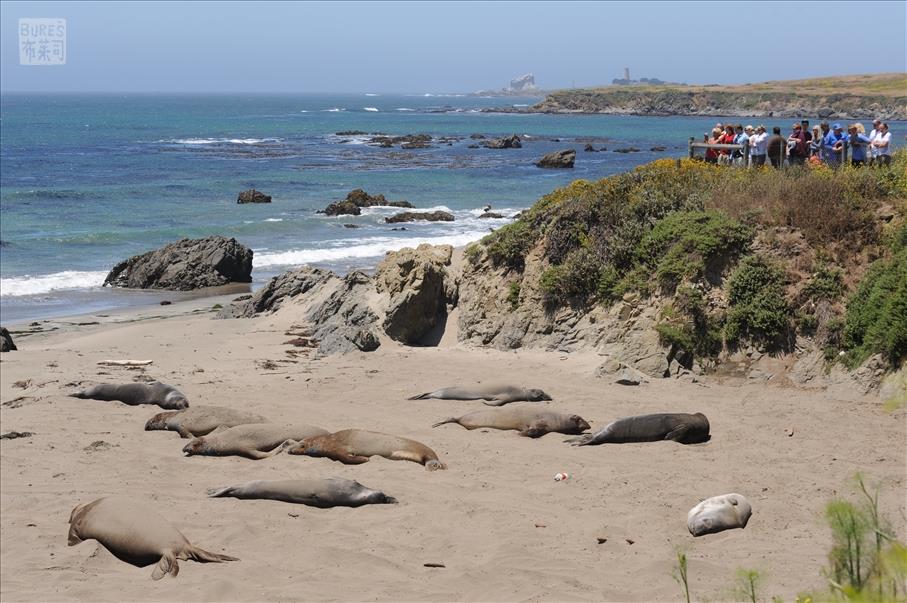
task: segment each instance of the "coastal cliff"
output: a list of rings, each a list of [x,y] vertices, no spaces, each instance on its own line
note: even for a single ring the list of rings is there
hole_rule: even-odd
[[[902,73],[762,83],[737,86],[611,86],[602,88],[561,90],[549,94],[542,102],[523,111],[539,113],[584,113],[595,114],[725,116],[756,117],[791,117],[814,116],[824,119],[842,119],[877,118],[888,120],[907,120],[907,77]]]

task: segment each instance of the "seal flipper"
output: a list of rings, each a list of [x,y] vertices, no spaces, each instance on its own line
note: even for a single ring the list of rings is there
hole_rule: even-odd
[[[88,397],[83,389],[81,391],[69,394],[67,396],[82,399],[87,399]]]
[[[432,427],[437,427],[444,424],[452,423],[456,423],[460,422],[458,417],[450,417],[448,418],[443,420],[432,425]]]
[[[228,487],[216,488],[210,488],[206,490],[206,494],[210,497],[224,497],[233,495],[235,486],[226,486]]]
[[[407,398],[408,400],[427,399],[431,398],[433,392],[428,392],[420,394]]]
[[[525,429],[519,432],[519,435],[532,438],[538,438],[546,434],[550,431],[546,422],[542,421],[534,423]]]
[[[222,554],[214,553],[204,550],[194,545],[189,544],[180,556],[182,558],[204,563],[218,563],[230,561],[239,561],[239,559],[234,557]]]
[[[508,403],[510,400],[503,400],[496,397],[488,399],[483,399],[483,404],[498,407]]]
[[[569,443],[574,446],[581,446],[592,445],[596,444],[594,434],[584,434],[577,437],[569,438],[563,441],[566,443]]]
[[[152,579],[156,581],[161,579],[168,574],[175,578],[179,572],[179,566],[176,558],[171,551],[167,551],[161,558],[155,568],[152,574]]]
[[[664,440],[672,440],[676,442],[683,443],[687,434],[689,430],[689,425],[685,424],[681,424],[676,427],[665,435]]]

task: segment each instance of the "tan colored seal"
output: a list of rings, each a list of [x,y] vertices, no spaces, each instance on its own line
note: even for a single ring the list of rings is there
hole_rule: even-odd
[[[448,423],[456,423],[470,430],[481,428],[488,428],[504,430],[518,430],[522,436],[536,438],[552,432],[561,433],[570,435],[579,434],[590,428],[589,424],[579,416],[544,410],[533,406],[520,405],[503,408],[478,410],[459,417],[452,417],[434,424],[433,428]]]
[[[268,481],[259,480],[228,487],[207,490],[209,497],[233,497],[241,499],[267,499],[308,505],[323,508],[338,506],[357,507],[369,504],[397,504],[396,499],[381,492],[366,487],[354,480],[335,478],[314,478],[290,480]]]
[[[186,537],[150,506],[119,497],[107,497],[76,506],[71,513],[68,545],[73,546],[89,539],[95,539],[114,555],[121,560],[140,567],[156,564],[151,579],[158,580],[168,574],[175,577],[179,571],[178,560],[192,560],[202,562],[222,562],[239,560],[230,556],[209,552],[191,544]]]
[[[259,415],[229,408],[213,406],[193,406],[187,409],[159,413],[147,421],[145,425],[145,430],[164,430],[177,431],[182,438],[206,435],[220,427],[229,428],[239,425],[255,423],[266,423],[267,419]]]
[[[286,425],[270,423],[240,425],[222,430],[217,430],[205,436],[195,438],[185,445],[182,451],[187,455],[202,455],[223,456],[236,455],[258,460],[270,457],[282,451],[287,445],[294,444],[309,437],[328,434],[329,432],[319,427],[304,424],[294,425]]]
[[[409,400],[422,399],[473,400],[482,400],[486,404],[492,406],[500,406],[511,402],[522,401],[549,401],[553,399],[541,389],[525,388],[507,385],[479,385],[471,387],[462,387],[458,386],[448,387],[410,397]]]
[[[407,460],[422,464],[429,470],[446,469],[445,465],[440,462],[436,453],[420,442],[392,435],[356,429],[348,429],[331,434],[307,438],[296,446],[291,446],[287,452],[293,454],[328,458],[347,464],[359,464],[367,462],[371,456],[377,455],[393,460]]]
[[[736,493],[732,493],[713,497],[704,500],[691,509],[688,515],[688,528],[691,534],[696,537],[735,528],[745,528],[752,513],[751,505],[745,497]]]

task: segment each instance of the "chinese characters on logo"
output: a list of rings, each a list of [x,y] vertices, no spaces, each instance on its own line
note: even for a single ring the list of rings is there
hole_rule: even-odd
[[[54,18],[20,18],[19,23],[19,61],[21,65],[64,65],[66,61],[66,20]]]

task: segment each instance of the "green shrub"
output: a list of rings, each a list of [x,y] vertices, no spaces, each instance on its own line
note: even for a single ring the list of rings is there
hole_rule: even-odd
[[[744,258],[732,273],[728,281],[728,296],[729,306],[725,331],[725,337],[728,342],[734,342],[744,338],[768,345],[777,345],[790,328],[791,310],[784,296],[784,274],[781,269],[758,256],[753,255]]]
[[[697,289],[687,286],[682,286],[677,289],[673,304],[663,309],[663,316],[666,320],[655,327],[662,345],[672,346],[676,358],[681,350],[696,357],[715,357],[720,353],[722,346],[721,330],[722,326],[720,319],[708,315],[702,293]]]
[[[850,366],[856,366],[875,353],[881,353],[895,367],[907,357],[907,247],[903,247],[889,259],[881,259],[873,263],[867,276],[859,285],[847,304],[844,344],[848,351],[847,361]]]
[[[515,311],[519,306],[519,297],[521,289],[521,285],[519,281],[510,281],[508,288],[508,293],[507,300],[510,306],[511,311]]]
[[[533,230],[528,222],[523,219],[519,219],[513,223],[503,226],[493,233],[485,237],[482,241],[491,260],[497,265],[505,265],[513,269],[522,270],[524,266],[525,256],[531,248],[535,241]]]
[[[805,286],[803,292],[804,297],[814,302],[822,300],[835,301],[841,297],[844,292],[844,288],[841,270],[834,267],[820,266],[818,270],[813,274]]]
[[[753,236],[753,229],[716,211],[694,211],[690,212],[676,212],[659,221],[637,246],[636,253],[638,261],[652,268],[663,288],[673,290],[681,280],[703,278],[710,267],[718,263],[732,259],[747,249]]]
[[[482,256],[483,252],[482,246],[478,243],[473,243],[464,248],[464,253],[467,260],[471,265],[477,265],[480,260]]]
[[[586,298],[596,292],[601,274],[601,268],[587,249],[579,248],[572,251],[562,265],[549,267],[542,275],[540,283],[541,289],[551,298],[561,300],[569,300],[577,298]]]

